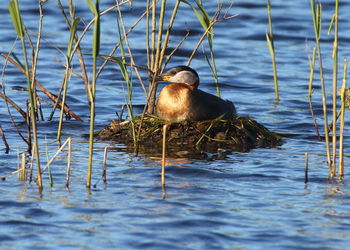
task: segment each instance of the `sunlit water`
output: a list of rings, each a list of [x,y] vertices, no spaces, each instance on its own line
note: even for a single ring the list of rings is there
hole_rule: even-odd
[[[72,137],[72,173],[69,191],[65,186],[66,152],[60,155],[51,168],[55,182],[50,188],[48,176],[44,176],[44,191],[40,197],[35,184],[21,183],[15,175],[1,182],[0,245],[2,249],[34,249],[71,248],[94,249],[104,248],[131,249],[281,249],[285,248],[306,249],[334,248],[345,249],[350,246],[350,203],[348,174],[343,184],[329,184],[324,142],[317,141],[307,101],[307,90],[309,71],[308,55],[312,53],[314,31],[308,1],[272,1],[272,13],[281,101],[275,105],[271,61],[265,37],[267,22],[265,1],[250,1],[235,1],[230,13],[240,15],[230,21],[217,24],[214,29],[215,36],[214,45],[222,96],[235,102],[239,115],[252,117],[273,131],[288,134],[280,147],[269,149],[256,149],[246,153],[230,153],[205,160],[181,159],[171,161],[166,170],[166,190],[162,190],[160,183],[160,162],[153,157],[128,153],[124,145],[98,141],[95,145],[93,181],[94,186],[90,191],[85,188],[87,160],[88,111],[84,86],[79,78],[72,76],[68,93],[68,105],[85,121],[81,123],[72,120],[64,123],[63,138]],[[65,70],[53,58],[65,59],[52,46],[65,50],[70,35],[55,1],[44,4],[45,12],[42,43],[38,68],[38,80],[52,92],[57,93]],[[98,80],[96,128],[102,128],[115,118],[126,98],[126,90],[116,64],[109,64]],[[186,32],[186,27],[191,31],[191,35],[172,59],[168,66],[184,64],[202,33],[202,28],[188,6],[182,4],[170,46],[174,48]],[[11,149],[10,154],[4,154],[5,146],[0,142],[0,174],[4,175],[17,169],[18,155],[27,148],[12,126],[4,101],[0,99],[0,121]],[[328,101],[331,97],[330,87],[332,76],[332,36],[328,36],[326,29],[333,13],[333,4],[322,0],[323,6],[323,19],[322,46]],[[46,149],[51,157],[57,149],[56,137],[58,113],[52,121],[38,122],[42,165],[47,161]],[[350,55],[349,3],[341,1],[339,35],[340,80],[342,73],[342,58]],[[25,109],[26,93],[13,90],[14,86],[26,86],[24,76],[10,64],[5,71],[6,94]],[[108,54],[118,40],[115,11],[102,17],[101,54]],[[7,53],[16,37],[7,10],[7,1],[2,1],[0,12],[2,19],[0,23],[0,50]],[[201,50],[190,65],[200,73],[202,90],[215,93],[215,84]],[[146,65],[143,22],[129,38],[137,65]],[[37,31],[38,12],[36,2],[24,3],[20,2],[24,21],[31,31]],[[315,78],[314,106],[318,124],[322,132],[322,109],[318,73]],[[128,28],[144,10],[144,1],[134,1],[133,9],[127,11],[124,17]],[[89,21],[92,16],[85,1],[76,1],[77,14]],[[145,102],[143,91],[135,78],[134,105],[141,105]],[[107,165],[107,185],[102,182],[103,150],[104,146],[109,146]],[[309,153],[309,183],[304,184],[305,151]],[[85,53],[90,54],[91,32],[82,42]],[[21,117],[11,109],[14,118],[22,132],[26,131]],[[216,8],[216,1],[203,1],[212,15]],[[350,140],[345,137],[346,164],[348,160]],[[101,11],[113,5],[113,0],[101,5]],[[91,58],[86,55],[87,69],[91,72]],[[44,114],[47,119],[51,109],[45,104]],[[17,54],[21,53],[19,42],[15,50]],[[145,72],[141,72],[145,83],[147,79]],[[75,61],[74,69],[79,70],[79,65]]]

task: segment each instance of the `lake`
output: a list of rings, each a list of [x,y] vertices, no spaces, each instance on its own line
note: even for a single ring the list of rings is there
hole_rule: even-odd
[[[67,99],[68,106],[83,119],[82,123],[72,120],[64,121],[62,139],[72,138],[71,177],[69,190],[65,186],[65,174],[67,162],[67,151],[62,152],[52,165],[53,183],[51,187],[48,174],[44,174],[42,195],[35,183],[21,182],[16,174],[1,182],[0,245],[2,249],[261,249],[348,249],[350,242],[350,196],[348,168],[350,139],[348,135],[350,122],[346,116],[345,141],[345,177],[343,182],[329,182],[325,143],[317,139],[308,101],[309,61],[314,45],[314,31],[309,1],[292,1],[272,0],[272,17],[280,96],[280,101],[276,104],[271,60],[265,34],[268,29],[266,1],[234,1],[229,13],[238,17],[214,25],[214,49],[222,97],[234,102],[239,116],[249,116],[273,131],[285,135],[282,145],[275,148],[260,148],[245,152],[207,153],[205,159],[180,158],[168,160],[166,170],[166,190],[162,190],[160,179],[161,166],[160,155],[134,154],[126,145],[100,140],[95,141],[92,182],[93,186],[90,190],[86,188],[89,122],[89,110],[83,81],[73,74],[70,80]],[[54,58],[64,61],[64,57],[56,48],[66,51],[70,33],[55,0],[44,3],[43,37],[38,63],[37,80],[52,92],[58,93],[65,70]],[[96,106],[96,131],[107,126],[126,101],[127,89],[117,64],[109,63],[97,81]],[[175,22],[170,48],[174,48],[186,33],[186,29],[190,30],[190,35],[169,62],[168,67],[185,64],[203,30],[192,10],[186,4],[180,4],[179,14]],[[10,153],[5,155],[5,145],[0,141],[0,176],[5,175],[17,169],[20,154],[28,149],[13,127],[4,101],[0,98],[0,123],[10,146]],[[328,105],[330,111],[331,103],[333,34],[327,35],[328,26],[334,11],[334,3],[322,0],[323,11],[321,43]],[[43,102],[44,121],[38,121],[39,148],[42,165],[57,152],[58,145],[56,140],[59,112],[48,122],[51,107]],[[339,28],[339,88],[342,80],[343,58],[350,56],[349,2],[340,1]],[[4,78],[7,95],[25,110],[26,92],[18,91],[16,87],[26,87],[25,76],[9,63],[5,70]],[[101,54],[107,55],[118,41],[116,11],[101,16]],[[2,1],[0,12],[2,19],[0,23],[0,52],[10,52],[16,37],[7,7],[8,1]],[[202,90],[216,94],[215,81],[200,47],[191,65],[200,75]],[[129,37],[130,44],[136,64],[143,66],[147,64],[145,45],[145,23],[141,22]],[[21,14],[34,42],[38,24],[38,7],[36,1],[28,2],[20,1]],[[314,112],[321,133],[323,134],[323,115],[318,63],[316,63],[313,99]],[[145,10],[145,1],[133,1],[133,9],[123,5],[125,23],[128,29]],[[133,105],[139,113],[145,103],[145,95],[134,73]],[[85,54],[87,70],[91,78],[92,61],[90,56],[92,35],[91,30],[82,41],[81,45]],[[89,23],[92,16],[86,1],[75,0],[76,14]],[[18,112],[11,107],[11,113],[19,129],[26,137],[26,125]],[[107,159],[107,184],[102,181],[103,152],[106,145],[109,149]],[[309,183],[304,183],[305,152],[309,153]],[[217,9],[217,1],[202,1],[211,16]],[[114,1],[102,1],[100,11],[113,6]],[[14,52],[21,58],[21,45],[18,41]],[[79,61],[75,60],[72,67],[80,72]],[[175,1],[168,1],[167,17]],[[221,1],[224,5],[223,13],[231,1]],[[149,76],[141,71],[145,84]],[[79,25],[77,33],[82,33],[83,25]]]

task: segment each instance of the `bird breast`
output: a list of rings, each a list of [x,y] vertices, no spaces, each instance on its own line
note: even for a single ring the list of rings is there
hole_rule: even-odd
[[[158,99],[156,106],[156,111],[158,116],[165,120],[176,121],[180,121],[187,120],[189,112],[190,104],[190,88],[185,84],[176,83],[165,86],[160,93]]]

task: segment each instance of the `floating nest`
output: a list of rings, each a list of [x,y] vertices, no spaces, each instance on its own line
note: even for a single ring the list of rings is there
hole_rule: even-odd
[[[268,148],[277,146],[281,144],[281,137],[270,131],[262,125],[250,118],[246,117],[235,117],[229,120],[215,120],[191,122],[190,121],[173,123],[169,124],[166,137],[167,153],[179,156],[184,156],[188,154],[203,154],[204,152],[213,153],[221,151],[236,151],[245,152],[255,148]],[[145,115],[142,124],[140,132],[138,149],[142,153],[161,154],[161,149],[163,134],[163,129],[164,121],[155,116]],[[130,149],[135,147],[134,139],[137,135],[141,122],[141,115],[135,117],[133,121],[128,120],[119,122],[117,121],[112,121],[109,126],[98,132],[98,138],[102,140],[111,140],[119,144],[124,144]]]

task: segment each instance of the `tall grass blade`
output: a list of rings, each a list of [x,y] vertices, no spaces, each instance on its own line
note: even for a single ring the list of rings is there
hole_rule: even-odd
[[[271,7],[270,0],[267,0],[268,21],[269,27],[269,33],[266,33],[266,37],[270,53],[272,60],[273,73],[274,81],[275,93],[275,97],[276,101],[279,101],[279,94],[278,83],[277,70],[275,53],[274,46],[273,33],[272,24],[271,11]]]
[[[14,27],[19,38],[23,39],[23,26],[22,21],[20,15],[18,4],[17,0],[13,0],[8,3],[9,12],[14,26]]]
[[[67,56],[69,56],[70,57],[72,49],[72,47],[75,36],[77,28],[78,25],[81,19],[79,18],[75,18],[72,25],[70,29],[70,37],[67,49]]]
[[[339,4],[339,0],[335,0],[335,4],[334,25],[334,33],[333,54],[333,93],[332,97],[333,101],[333,116],[332,137],[332,149],[333,147],[332,156],[333,156],[332,161],[332,176],[334,176],[336,171],[336,164],[337,142],[337,88],[338,66],[338,26]]]
[[[129,77],[129,73],[127,72],[125,54],[125,50],[123,44],[121,27],[120,26],[120,22],[123,20],[118,20],[122,17],[121,16],[120,8],[118,8],[119,16],[119,18],[117,18],[117,24],[120,43],[120,48],[122,59],[123,60],[117,60],[118,65],[124,79],[127,85],[127,92],[128,90],[127,98],[127,102],[126,104],[129,116],[131,120],[131,122],[133,137],[134,143],[136,143],[136,135],[135,126],[133,120],[133,111],[132,102],[133,86],[132,77]],[[130,71],[130,76],[132,72],[133,71]],[[126,39],[125,42],[127,41]]]
[[[346,90],[347,72],[347,61],[348,60],[344,59],[343,79],[343,81],[341,91],[341,109],[340,126],[340,130],[339,149],[339,169],[338,174],[339,178],[343,178],[344,174],[344,134],[345,114],[345,105],[346,99],[345,94]]]
[[[90,110],[90,122],[89,145],[89,153],[88,164],[87,185],[86,183],[87,189],[91,187],[92,166],[93,156],[94,125],[95,115],[95,96],[97,76],[96,74],[97,62],[97,57],[99,52],[100,40],[100,30],[99,7],[99,0],[96,0],[95,6],[91,0],[87,0],[89,6],[92,12],[95,16],[93,35],[92,54],[93,59],[92,80],[92,86],[90,91],[89,89],[90,95],[90,103],[91,101]]]
[[[197,8],[194,6],[189,2],[185,0],[180,0],[184,3],[190,6],[205,31],[207,31],[207,36],[210,53],[211,60],[210,61],[206,55],[205,54],[206,60],[211,70],[216,83],[216,86],[217,94],[220,98],[220,91],[219,87],[217,71],[216,66],[215,59],[213,51],[213,41],[214,37],[213,26],[214,21],[211,20],[209,15],[205,9],[202,3],[202,1],[198,1],[196,2]]]
[[[67,93],[69,78],[70,80],[71,71],[71,67],[70,67],[73,55],[72,50],[73,43],[75,38],[77,27],[78,24],[80,20],[80,18],[79,18],[74,19],[74,20],[70,30],[70,37],[69,42],[67,47],[66,64],[66,68],[62,85],[63,85],[62,107],[65,107]],[[60,115],[58,130],[57,135],[57,140],[60,142],[63,123],[63,117],[65,109],[61,108]]]
[[[30,101],[30,112],[32,129],[34,144],[32,148],[32,157],[33,159],[35,154],[38,173],[38,182],[39,192],[41,193],[43,188],[42,183],[41,173],[40,166],[40,161],[38,143],[36,124],[35,105],[34,95],[31,84],[30,79],[29,67],[27,55],[26,47],[24,39],[24,29],[17,0],[14,0],[9,3],[9,11],[15,28],[18,36],[21,38],[22,48],[25,66],[25,72],[27,83],[28,93]]]
[[[311,12],[312,12],[315,34],[317,54],[319,63],[319,71],[321,84],[322,98],[323,109],[324,129],[325,139],[326,143],[327,163],[329,167],[329,173],[332,178],[331,152],[330,150],[329,131],[328,122],[327,107],[326,94],[324,77],[323,72],[323,68],[321,48],[320,41],[320,33],[322,25],[322,6],[321,4],[317,4],[316,8],[315,5],[314,0],[310,0]]]

